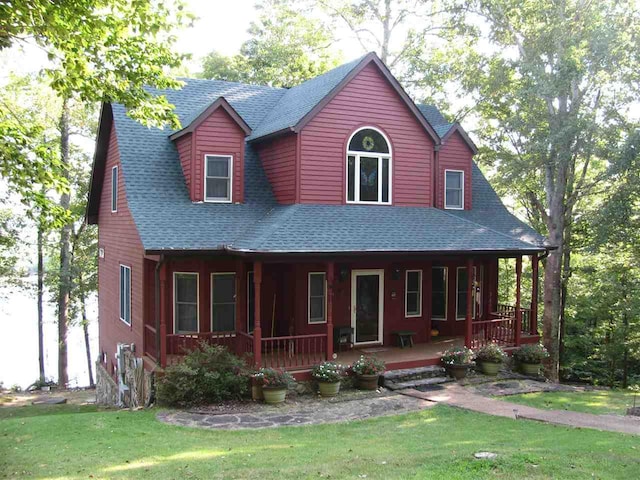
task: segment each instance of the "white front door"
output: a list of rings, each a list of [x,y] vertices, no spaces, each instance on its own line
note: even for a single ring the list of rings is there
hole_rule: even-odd
[[[383,340],[384,287],[384,270],[380,269],[373,270],[353,270],[351,286],[351,321],[354,332],[354,341],[356,345],[369,344],[380,344]]]

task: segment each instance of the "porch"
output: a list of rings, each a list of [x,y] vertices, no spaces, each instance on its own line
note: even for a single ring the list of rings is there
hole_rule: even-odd
[[[452,346],[461,345],[476,348],[488,343],[496,343],[507,348],[538,341],[536,302],[525,308],[521,305],[522,256],[516,258],[516,304],[497,303],[497,257],[418,259],[396,262],[385,259],[371,259],[337,263],[333,261],[273,262],[234,260],[172,259],[159,265],[151,262],[149,272],[158,271],[158,301],[148,302],[149,312],[147,319],[156,318],[159,328],[147,321],[144,326],[144,354],[162,367],[175,362],[184,352],[194,348],[202,341],[225,346],[254,366],[301,370],[328,359],[348,365],[361,355],[375,355],[384,360],[391,369],[416,367],[438,363],[443,351]],[[183,331],[189,317],[180,311],[187,302],[182,296],[178,275],[193,274],[195,292],[192,296],[192,331]],[[397,331],[412,331],[415,342],[412,347],[398,348]],[[537,297],[537,254],[532,257],[532,299]],[[347,344],[339,344],[334,336],[337,328],[351,332]],[[313,285],[314,274],[322,279],[325,287]],[[413,286],[410,272],[420,272]],[[228,299],[222,298],[222,289],[230,289]],[[233,327],[220,330],[219,325]]]

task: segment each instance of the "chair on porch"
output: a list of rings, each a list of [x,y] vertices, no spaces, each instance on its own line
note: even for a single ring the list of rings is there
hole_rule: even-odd
[[[336,326],[333,330],[334,346],[334,350],[341,352],[343,346],[347,345],[349,349],[353,348],[353,335],[354,329],[351,327],[340,326]]]

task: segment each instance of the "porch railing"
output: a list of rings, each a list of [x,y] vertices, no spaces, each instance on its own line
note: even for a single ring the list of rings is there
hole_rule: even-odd
[[[143,333],[143,337],[144,353],[155,360],[159,359],[158,358],[158,354],[156,346],[156,329],[151,325],[145,323]]]
[[[262,338],[262,366],[270,368],[295,368],[299,369],[309,367],[326,359],[326,346],[327,334],[315,334],[310,335],[275,337]]]
[[[198,333],[168,334],[166,338],[167,340],[167,355],[181,355],[197,347],[200,342],[205,342],[211,344],[226,346],[230,351],[235,352],[236,342],[236,331],[230,331],[228,332],[210,332]]]
[[[531,309],[527,308],[521,308],[521,333],[528,335],[534,335],[538,332],[532,332],[531,315]],[[497,304],[497,311],[494,313],[502,318],[511,317],[515,318],[515,306],[506,304]]]
[[[508,347],[515,346],[516,342],[515,337],[515,328],[516,324],[515,317],[505,315],[503,318],[497,318],[482,321],[472,322],[472,348],[478,348],[491,343],[495,343],[503,347]]]

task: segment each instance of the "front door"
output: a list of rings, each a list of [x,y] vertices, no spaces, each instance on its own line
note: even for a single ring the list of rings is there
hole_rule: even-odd
[[[352,323],[352,328],[354,328],[355,344],[380,344],[383,340],[384,282],[384,270],[352,270],[352,297],[351,301]]]

